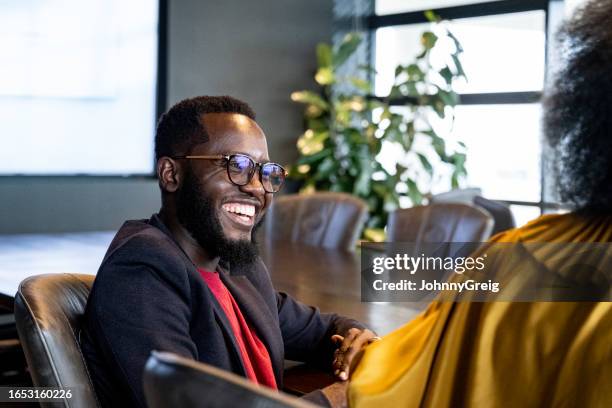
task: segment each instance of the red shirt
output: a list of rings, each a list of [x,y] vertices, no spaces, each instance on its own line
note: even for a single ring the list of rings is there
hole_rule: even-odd
[[[271,361],[269,354],[265,346],[243,316],[237,303],[229,291],[223,283],[217,273],[207,271],[199,268],[198,270],[219,303],[229,321],[244,364],[247,378],[255,383],[265,385],[276,390],[277,388]]]

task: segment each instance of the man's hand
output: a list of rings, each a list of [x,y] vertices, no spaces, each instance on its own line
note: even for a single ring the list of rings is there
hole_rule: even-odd
[[[330,339],[339,346],[334,355],[333,367],[334,373],[340,380],[344,381],[348,379],[351,363],[355,357],[362,349],[366,345],[372,342],[381,339],[375,333],[367,329],[363,330],[356,328],[351,328],[344,337],[340,335],[333,335]]]

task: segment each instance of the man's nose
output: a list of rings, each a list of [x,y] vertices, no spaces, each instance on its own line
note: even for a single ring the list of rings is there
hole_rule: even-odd
[[[260,168],[257,168],[250,181],[245,185],[241,187],[242,190],[252,195],[257,196],[265,196],[265,190],[261,182]]]

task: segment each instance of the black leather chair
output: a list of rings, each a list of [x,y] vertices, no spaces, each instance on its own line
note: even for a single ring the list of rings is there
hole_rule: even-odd
[[[41,402],[41,407],[96,407],[100,406],[81,351],[79,339],[81,320],[94,279],[93,275],[73,274],[47,274],[27,278],[21,283],[15,298],[15,317],[17,328],[34,384],[41,387],[71,387],[73,397],[57,402]]]
[[[161,352],[153,352],[145,367],[144,378],[144,389],[147,403],[150,408],[171,408],[175,407],[188,408],[225,408],[229,407],[312,408],[316,406],[306,402],[256,385],[232,373],[192,360],[181,357],[171,353]]]
[[[428,198],[430,204],[453,203],[461,203],[469,205],[473,203],[475,197],[482,195],[482,191],[480,188],[470,187],[472,188],[458,189],[454,189],[446,192],[433,195]]]
[[[357,240],[367,218],[368,208],[365,202],[349,194],[329,192],[318,192],[313,194],[301,195],[288,195],[275,198],[273,204],[267,213],[264,228],[264,239],[268,242],[272,241],[297,242],[313,246],[335,249],[354,250]]]
[[[508,205],[501,202],[487,199],[481,196],[481,190],[477,188],[471,188],[467,189],[460,189],[452,190],[448,192],[432,196],[429,202],[434,204],[449,203],[454,203],[473,204],[487,211],[493,217],[494,223],[493,229],[491,235],[516,227],[516,223],[513,215]]]
[[[484,209],[492,215],[494,222],[493,230],[491,234],[494,235],[500,232],[508,230],[516,227],[516,223],[513,215],[508,205],[497,201],[487,199],[477,195],[474,199],[474,204]]]
[[[493,227],[493,219],[488,213],[481,209],[471,205],[451,203],[420,206],[398,210],[390,214],[388,223],[387,240],[392,242],[433,243],[458,242],[473,243],[486,241],[489,237]]]

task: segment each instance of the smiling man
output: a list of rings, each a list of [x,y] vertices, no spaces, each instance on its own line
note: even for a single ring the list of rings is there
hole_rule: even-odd
[[[117,233],[101,265],[89,298],[81,340],[84,355],[102,406],[145,406],[142,382],[144,365],[152,350],[169,351],[228,370],[274,389],[281,387],[284,357],[331,367],[336,341],[341,351],[334,361],[337,374],[343,380],[352,356],[375,335],[356,321],[332,314],[322,314],[315,308],[301,304],[286,294],[275,292],[252,237],[275,193],[281,188],[285,178],[285,169],[269,160],[265,135],[255,121],[255,116],[249,105],[230,97],[198,97],[180,102],[163,115],[158,125],[156,140],[157,174],[162,195],[162,209],[148,220],[127,221]]]

